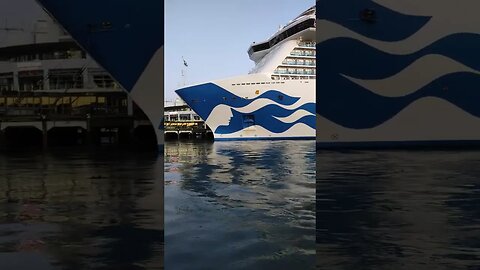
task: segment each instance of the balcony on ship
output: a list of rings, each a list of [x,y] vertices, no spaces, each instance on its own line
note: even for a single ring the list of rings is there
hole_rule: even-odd
[[[288,59],[288,58],[283,61],[282,60],[282,65],[287,66],[300,66],[315,67],[316,65],[316,61],[314,60],[295,59]]]
[[[293,70],[275,69],[277,70],[274,70],[273,74],[286,75],[315,75],[316,73],[315,69],[309,69],[301,70],[297,69]]]
[[[308,48],[306,49],[314,48],[316,47],[316,43],[311,41],[301,41],[298,43],[298,47],[301,48]]]
[[[304,51],[295,50],[290,53],[291,56],[295,56],[310,57],[316,57],[316,52],[314,51],[310,51],[302,50]]]

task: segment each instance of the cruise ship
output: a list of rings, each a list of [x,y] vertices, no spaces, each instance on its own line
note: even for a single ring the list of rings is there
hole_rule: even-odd
[[[135,102],[145,113],[154,127],[159,148],[163,149],[164,136],[163,127],[163,81],[164,5],[164,1],[143,1],[140,5],[138,1],[128,0],[105,1],[87,0],[71,0],[67,1],[51,0],[37,0],[52,17],[61,24],[64,28],[84,50],[88,52],[95,61],[111,74],[114,79],[127,91]]]
[[[315,7],[311,7],[276,32],[268,40],[252,43],[248,51],[250,59],[255,62],[255,67],[249,74],[241,76],[192,85],[176,90],[177,94],[202,118],[213,132],[215,140],[306,139],[315,139],[315,89],[316,67],[315,32],[316,26]]]
[[[480,18],[477,13],[480,7],[480,1],[459,1],[415,0],[399,1],[377,0],[317,0],[317,27],[322,30],[317,32],[317,57],[321,60],[317,66],[317,146],[321,148],[389,147],[463,146],[480,145],[480,55],[477,50],[480,46]]]

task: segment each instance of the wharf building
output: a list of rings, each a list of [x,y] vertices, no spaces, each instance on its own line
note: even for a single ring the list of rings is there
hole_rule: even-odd
[[[213,140],[213,134],[209,127],[208,127],[203,119],[197,114],[181,99],[179,98],[173,101],[165,101],[164,110],[164,118],[165,140],[200,139],[204,139]]]
[[[154,142],[155,136],[153,129],[147,117],[105,70],[100,67],[85,51],[81,49],[65,31],[48,16],[35,21],[31,30],[13,26],[0,28],[0,32],[4,38],[0,42],[0,147],[11,144],[20,145],[40,144],[44,146],[68,143],[80,144],[111,143]]]

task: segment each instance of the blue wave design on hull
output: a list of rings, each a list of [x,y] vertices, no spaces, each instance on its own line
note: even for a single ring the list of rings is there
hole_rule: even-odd
[[[219,126],[214,132],[218,134],[229,134],[240,131],[245,128],[243,119],[245,115],[255,115],[255,124],[263,127],[273,133],[283,133],[296,124],[303,123],[315,130],[316,123],[315,108],[315,103],[307,103],[295,109],[289,110],[281,107],[275,104],[271,104],[253,112],[245,114],[233,109],[232,110],[233,115],[228,126]],[[285,123],[275,118],[276,117],[286,117],[297,111],[302,109],[313,114],[305,116],[292,123]]]
[[[470,73],[454,73],[442,77],[432,82],[418,91],[402,97],[386,97],[378,95],[338,75],[329,75],[329,90],[319,90],[317,94],[317,110],[319,114],[336,123],[348,128],[358,129],[371,128],[377,126],[390,119],[403,109],[416,100],[426,97],[436,97],[447,101],[455,105],[476,117],[480,117],[480,108],[479,104],[480,96],[480,76]]]
[[[333,1],[317,1],[317,19],[324,19],[338,24],[348,28],[367,37],[379,40],[388,41],[396,41],[404,39],[410,36],[427,23],[432,17],[406,15],[389,9],[370,0],[335,0]],[[360,14],[364,9],[369,9],[375,11],[376,22],[368,23],[360,19]]]
[[[421,57],[432,54],[437,54],[448,57],[469,67],[478,70],[480,69],[480,55],[477,50],[480,46],[480,35],[462,33],[448,36],[439,40],[419,51],[408,55],[393,55],[380,51],[352,38],[340,38],[329,40],[317,45],[317,56],[319,60],[317,67],[317,113],[345,127],[361,129],[374,127],[388,120],[417,99],[429,96],[438,97],[448,101],[471,114],[480,117],[480,106],[474,104],[473,100],[479,100],[480,79],[479,75],[468,73],[454,73],[438,78],[421,89],[404,97],[391,98],[378,95],[354,83],[339,74],[344,74],[355,78],[368,80],[383,79],[399,73]],[[443,91],[446,87],[449,91]]]
[[[290,96],[276,90],[270,90],[263,93],[252,99],[247,99],[236,95],[213,83],[204,84],[180,89],[175,92],[205,121],[216,106],[223,104],[232,107],[232,116],[228,125],[216,127],[215,134],[229,134],[240,131],[245,128],[244,116],[249,115],[253,115],[255,119],[255,124],[263,127],[273,133],[281,133],[286,131],[294,125],[298,123],[303,123],[315,129],[316,121],[315,123],[316,115],[305,116],[292,123],[284,123],[274,117],[286,117],[298,110],[305,110],[315,115],[315,103],[310,103],[304,104],[295,109],[289,110],[281,107],[278,104],[285,106],[294,105],[300,98]],[[263,98],[264,98],[276,103],[267,105],[255,111],[247,113],[242,113],[234,109],[247,106],[256,100]]]
[[[480,46],[480,35],[463,33],[450,35],[439,40],[419,51],[408,55],[393,55],[380,51],[361,42],[350,38],[338,38],[323,42],[316,46],[318,60],[317,65],[317,69],[320,73],[317,82],[317,89],[322,90],[318,87],[328,82],[328,76],[323,76],[320,74],[335,74],[342,73],[356,78],[365,79],[376,79],[389,77],[398,73],[423,56],[431,54],[439,54],[450,58],[474,69],[480,70],[480,53],[478,53]]]
[[[423,98],[430,97],[438,98],[455,106],[476,117],[480,117],[480,107],[477,103],[480,99],[480,76],[474,73],[459,72],[443,75],[419,89],[402,89],[405,95],[400,97],[385,97],[372,92],[340,75],[343,74],[357,79],[370,80],[386,79],[400,73],[414,62],[427,55],[437,54],[451,59],[475,70],[480,70],[480,34],[467,33],[472,29],[466,29],[437,40],[430,44],[417,44],[426,46],[408,55],[398,55],[387,53],[351,37],[341,37],[327,40],[317,45],[317,105],[316,110],[318,114],[341,126],[353,129],[374,128],[391,119],[413,103]],[[407,44],[400,41],[417,34],[428,35],[427,31],[437,31],[441,29],[424,28],[430,21],[432,17],[411,16],[392,10],[368,0],[319,0],[317,4],[317,19],[327,20],[340,25],[360,35],[377,41],[396,42],[388,45],[400,49]],[[440,140],[435,142],[420,136],[416,138],[409,138],[402,141],[393,141],[337,142],[323,141],[316,147],[342,147],[349,148],[373,146],[383,148],[388,147],[425,146],[443,144],[465,144],[464,140],[458,141]],[[449,14],[442,14],[435,9],[444,7],[435,7],[432,1],[432,13],[438,21],[456,19]],[[371,8],[375,13],[373,20],[369,22],[360,18],[360,11]],[[415,8],[415,4],[410,5],[397,0],[392,6]],[[400,139],[403,127],[397,126]],[[441,27],[441,24],[432,24],[433,27]],[[479,141],[467,141],[475,144]],[[425,15],[430,12],[425,9]],[[428,6],[422,5],[422,9]]]
[[[202,119],[206,120],[215,107],[222,104],[235,108],[238,108],[246,106],[258,99],[264,98],[286,106],[291,105],[298,101],[299,98],[290,96],[276,90],[270,90],[263,93],[252,99],[248,99],[236,95],[213,83],[204,84],[188,87],[176,90],[176,92]]]
[[[122,85],[126,90],[130,92],[157,50],[163,46],[164,40],[164,1],[156,0],[147,1],[119,0],[38,0],[62,25],[82,47]]]

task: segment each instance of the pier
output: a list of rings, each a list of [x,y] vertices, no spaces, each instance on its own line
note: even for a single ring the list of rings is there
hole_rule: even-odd
[[[97,145],[101,144],[135,146],[146,145],[156,145],[156,138],[154,130],[148,118],[116,81],[82,49],[72,39],[55,21],[47,17],[33,22],[36,32],[20,31],[16,34],[8,32],[5,40],[0,45],[0,148],[8,147],[72,145]]]
[[[211,130],[202,122],[194,121],[185,121],[181,122],[165,122],[165,139],[168,140],[204,139],[213,139],[213,134]]]
[[[165,140],[199,140],[204,139],[209,140],[213,140],[213,133],[201,118],[187,105],[179,99],[174,102],[166,102],[164,109],[165,113],[164,118]]]
[[[143,113],[131,100],[125,92],[118,90],[116,91],[103,91],[75,92],[68,93],[39,91],[33,92],[5,92],[0,100],[0,147],[15,146],[41,146],[45,147],[57,145],[78,145],[119,144],[155,144],[155,137],[153,129],[148,119]]]

